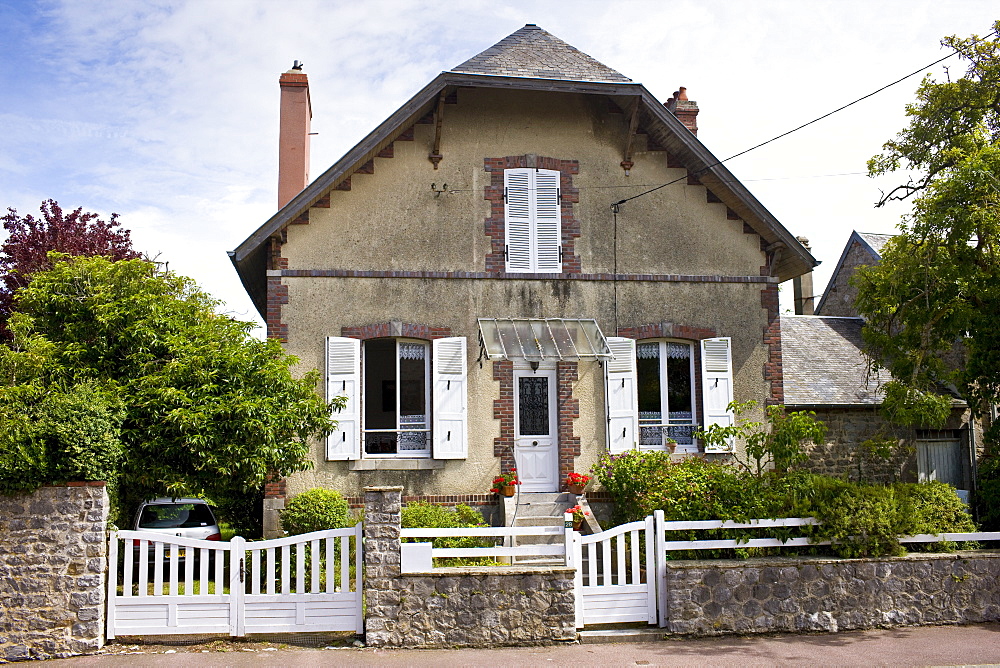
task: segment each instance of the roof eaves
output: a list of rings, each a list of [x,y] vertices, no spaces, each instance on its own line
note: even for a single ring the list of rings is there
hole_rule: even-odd
[[[682,144],[687,153],[686,157],[695,164],[687,164],[689,170],[697,172],[704,170],[699,179],[704,181],[707,176],[715,194],[722,197],[716,188],[728,190],[733,196],[744,204],[751,216],[757,220],[746,221],[760,233],[759,224],[771,233],[771,238],[762,234],[768,242],[781,241],[793,253],[798,266],[792,271],[778,277],[783,281],[810,271],[820,263],[802,245],[746,188],[715,155],[711,153],[693,133],[651,94],[643,87],[643,102],[651,115],[668,127]]]

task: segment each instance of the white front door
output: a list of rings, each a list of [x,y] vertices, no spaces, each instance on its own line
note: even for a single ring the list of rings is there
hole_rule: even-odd
[[[515,461],[521,484],[520,492],[556,492],[559,487],[556,387],[556,370],[514,370],[515,418]]]

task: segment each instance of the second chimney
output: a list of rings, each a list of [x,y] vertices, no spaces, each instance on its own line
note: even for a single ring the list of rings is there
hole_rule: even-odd
[[[811,271],[792,279],[793,286],[794,312],[797,315],[814,315],[814,307],[815,299],[812,273]],[[811,250],[808,239],[800,236],[796,238],[807,251]]]
[[[278,208],[280,209],[302,191],[309,182],[309,154],[311,114],[311,107],[307,75],[301,71],[301,64],[296,60],[293,68],[281,75],[279,81],[281,94],[280,101],[278,187]]]
[[[673,93],[672,99],[668,100],[665,105],[693,134],[697,135],[698,129],[696,120],[699,110],[696,102],[688,99],[686,92],[686,88],[682,86],[678,90]]]

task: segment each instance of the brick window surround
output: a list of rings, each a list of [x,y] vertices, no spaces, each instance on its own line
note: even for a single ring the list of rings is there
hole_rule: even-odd
[[[561,361],[556,364],[557,438],[559,475],[558,488],[562,491],[567,491],[565,480],[568,474],[574,471],[574,460],[581,455],[581,439],[574,434],[574,420],[580,417],[578,399],[573,397],[573,383],[578,380],[578,362]],[[499,399],[494,399],[494,418],[500,420],[500,436],[494,439],[494,455],[500,458],[501,471],[507,471],[515,466],[514,453],[515,430],[514,425],[515,395],[514,380],[514,363],[508,360],[498,360],[493,364],[493,379],[500,382]]]
[[[399,338],[408,338],[428,340],[451,337],[452,333],[451,327],[438,327],[420,324],[391,321],[358,326],[345,326],[341,328],[341,336],[363,340],[392,337]]]
[[[505,246],[506,242],[504,200],[504,169],[534,168],[560,171],[560,189],[562,274],[581,274],[581,259],[574,252],[575,239],[580,236],[580,223],[574,216],[573,205],[579,201],[578,189],[573,186],[572,176],[579,173],[579,164],[577,160],[568,160],[525,154],[526,155],[484,159],[484,170],[490,174],[490,183],[484,187],[484,198],[491,203],[490,215],[485,220],[485,234],[491,238],[491,252],[485,256],[485,269],[488,274],[506,274]]]

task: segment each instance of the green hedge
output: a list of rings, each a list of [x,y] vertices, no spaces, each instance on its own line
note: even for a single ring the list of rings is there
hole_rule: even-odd
[[[409,502],[401,511],[401,528],[468,528],[488,526],[482,514],[469,506],[462,504],[451,508],[426,502]],[[434,548],[457,548],[490,547],[494,546],[494,541],[488,538],[470,537],[441,537],[432,540]],[[436,566],[459,566],[496,565],[495,560],[483,558],[447,558],[434,560]],[[424,538],[402,540],[404,542],[426,542]]]
[[[695,457],[673,463],[667,453],[630,451],[619,455],[604,455],[592,472],[615,501],[615,520],[621,523],[642,519],[657,510],[663,510],[667,521],[698,520],[746,520],[785,517],[816,517],[822,524],[816,527],[769,528],[766,535],[783,539],[798,534],[835,542],[828,550],[843,557],[877,556],[904,552],[896,536],[929,533],[976,531],[976,526],[953,488],[943,483],[895,483],[887,486],[855,483],[842,479],[796,471],[781,475],[772,472],[755,476],[743,468]],[[679,532],[674,537],[680,540],[711,539],[744,539],[760,536],[756,529]],[[734,556],[733,550],[677,554],[676,557]],[[739,549],[734,555],[743,557],[770,551]],[[948,549],[955,545],[939,543],[926,548],[915,545],[910,549]]]
[[[290,535],[296,535],[330,529],[344,528],[354,526],[355,522],[347,503],[338,491],[320,488],[312,488],[292,498],[280,513],[280,522],[283,529]]]

